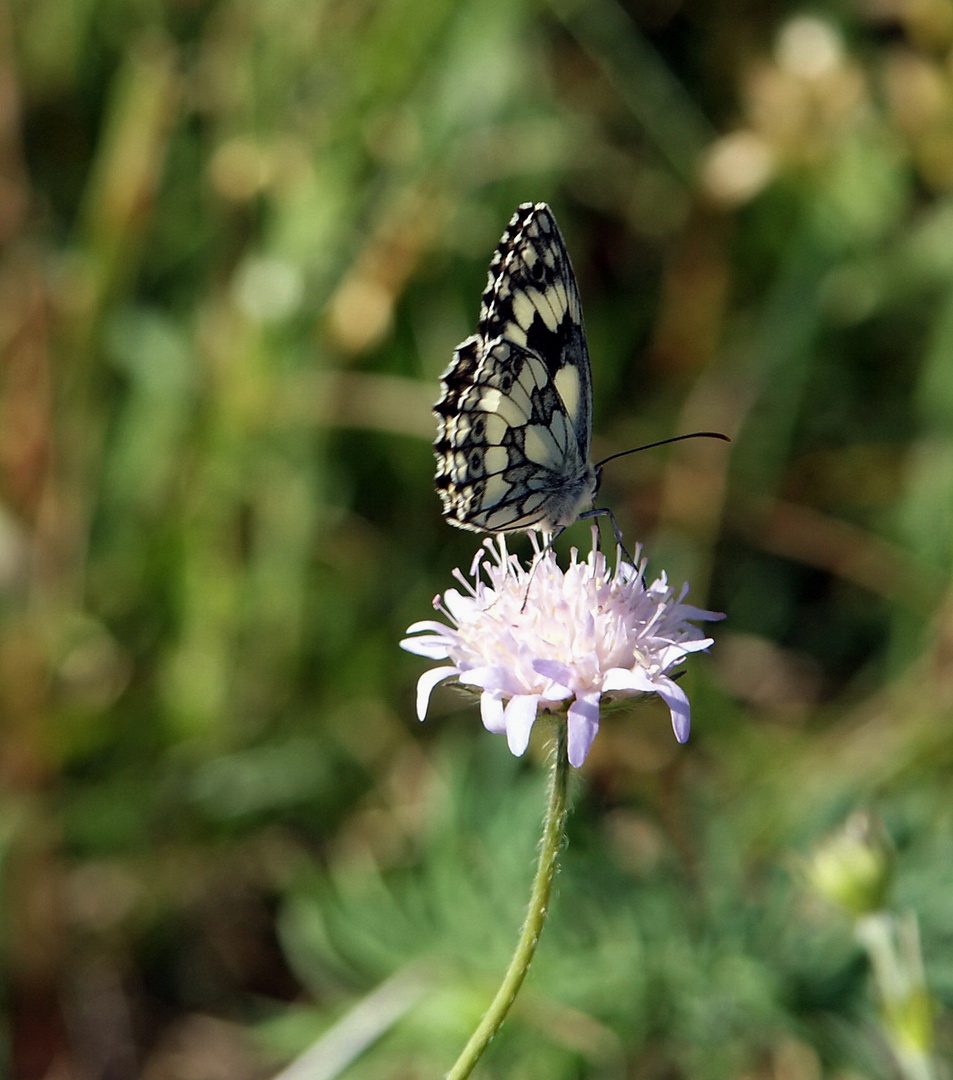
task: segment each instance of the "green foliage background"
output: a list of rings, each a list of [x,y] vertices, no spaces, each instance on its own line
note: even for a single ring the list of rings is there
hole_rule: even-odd
[[[5,0],[0,9],[0,834],[3,929],[3,1075],[193,1080],[268,1077],[323,1036],[306,1075],[405,1079],[443,1074],[491,996],[517,932],[531,876],[545,773],[542,743],[517,763],[462,699],[441,691],[421,727],[412,700],[422,662],[396,645],[479,542],[444,525],[432,487],[432,401],[454,345],[472,331],[490,254],[517,202],[550,201],[570,247],[583,296],[593,365],[597,456],[698,427],[728,432],[732,445],[701,441],[625,459],[607,468],[602,497],[657,570],[691,582],[693,602],[727,612],[711,654],[689,664],[693,739],[677,748],[659,702],[609,714],[580,776],[553,916],[519,1005],[479,1071],[488,1078],[872,1078],[894,1077],[863,958],[845,921],[808,894],[797,861],[856,808],[880,814],[896,851],[895,905],[917,912],[942,1055],[950,1049],[953,996],[953,593],[953,9],[947,0],[810,5],[596,0]]]

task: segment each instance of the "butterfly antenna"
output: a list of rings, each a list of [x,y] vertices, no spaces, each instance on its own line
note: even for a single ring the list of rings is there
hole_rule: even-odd
[[[668,438],[623,451],[615,453],[595,463],[594,467],[598,470],[607,463],[618,458],[641,451],[684,440],[696,438],[713,438],[725,441],[731,441],[729,437],[721,433],[715,432],[701,431]]]
[[[694,438],[713,438],[725,441],[731,441],[729,437],[721,433],[704,431],[691,433],[664,439],[610,455],[593,465],[599,477],[602,467],[607,463],[618,458],[641,451],[676,442]],[[624,546],[621,530],[612,512],[605,508],[595,508],[580,515],[580,519],[591,519],[603,516],[608,517],[611,525],[616,543],[624,559],[631,565],[635,564]]]

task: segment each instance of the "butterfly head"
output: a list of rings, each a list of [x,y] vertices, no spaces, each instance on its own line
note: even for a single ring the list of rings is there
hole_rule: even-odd
[[[558,533],[579,519],[591,506],[599,488],[600,470],[595,466],[587,462],[574,479],[562,478],[558,488],[548,492],[545,504],[546,512],[538,521],[531,524],[530,528],[549,533]]]

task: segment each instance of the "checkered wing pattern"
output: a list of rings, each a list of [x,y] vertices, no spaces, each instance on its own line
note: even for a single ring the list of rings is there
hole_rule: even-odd
[[[447,521],[460,528],[491,533],[531,530],[554,533],[570,523],[591,503],[596,487],[596,471],[589,461],[591,426],[591,375],[578,290],[569,257],[552,212],[545,203],[519,205],[503,235],[490,264],[476,333],[461,343],[441,379],[442,393],[433,410],[438,420],[436,486]]]

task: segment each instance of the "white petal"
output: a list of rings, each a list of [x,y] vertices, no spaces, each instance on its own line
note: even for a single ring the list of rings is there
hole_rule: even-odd
[[[504,707],[501,697],[485,691],[481,696],[481,717],[485,728],[490,732],[496,734],[503,734],[506,730],[504,718]]]
[[[670,708],[674,733],[678,742],[683,743],[688,739],[690,728],[690,705],[686,694],[673,680],[662,677],[656,680],[655,690]]]
[[[637,667],[633,669],[619,668],[609,669],[604,675],[602,683],[602,692],[627,690],[633,692],[655,693],[657,688],[643,668]]]
[[[582,765],[599,728],[599,694],[588,694],[580,696],[570,705],[567,716],[568,732],[568,755],[570,764],[577,768]]]
[[[681,661],[687,654],[705,650],[713,644],[713,638],[702,638],[667,645],[658,650],[657,656],[659,665],[662,669],[666,669]]]
[[[513,680],[509,672],[497,665],[486,665],[469,669],[460,673],[460,682],[466,685],[475,686],[486,691],[501,693],[513,693],[512,685]]]
[[[427,670],[418,679],[416,701],[418,719],[422,722],[425,718],[432,690],[440,682],[459,673],[456,667],[443,667]]]
[[[403,639],[399,646],[409,652],[432,659],[448,659],[450,652],[450,647],[445,638],[430,635],[425,637]]]
[[[504,710],[504,719],[509,749],[516,756],[522,756],[528,745],[530,732],[537,715],[538,699],[537,695],[516,695],[510,699]]]
[[[451,628],[446,625],[435,620],[423,620],[414,623],[408,627],[406,633],[411,634],[426,630],[440,634],[446,634]]]
[[[449,614],[458,625],[468,617],[474,610],[474,602],[471,597],[462,595],[457,589],[447,589],[443,597],[443,604]]]

